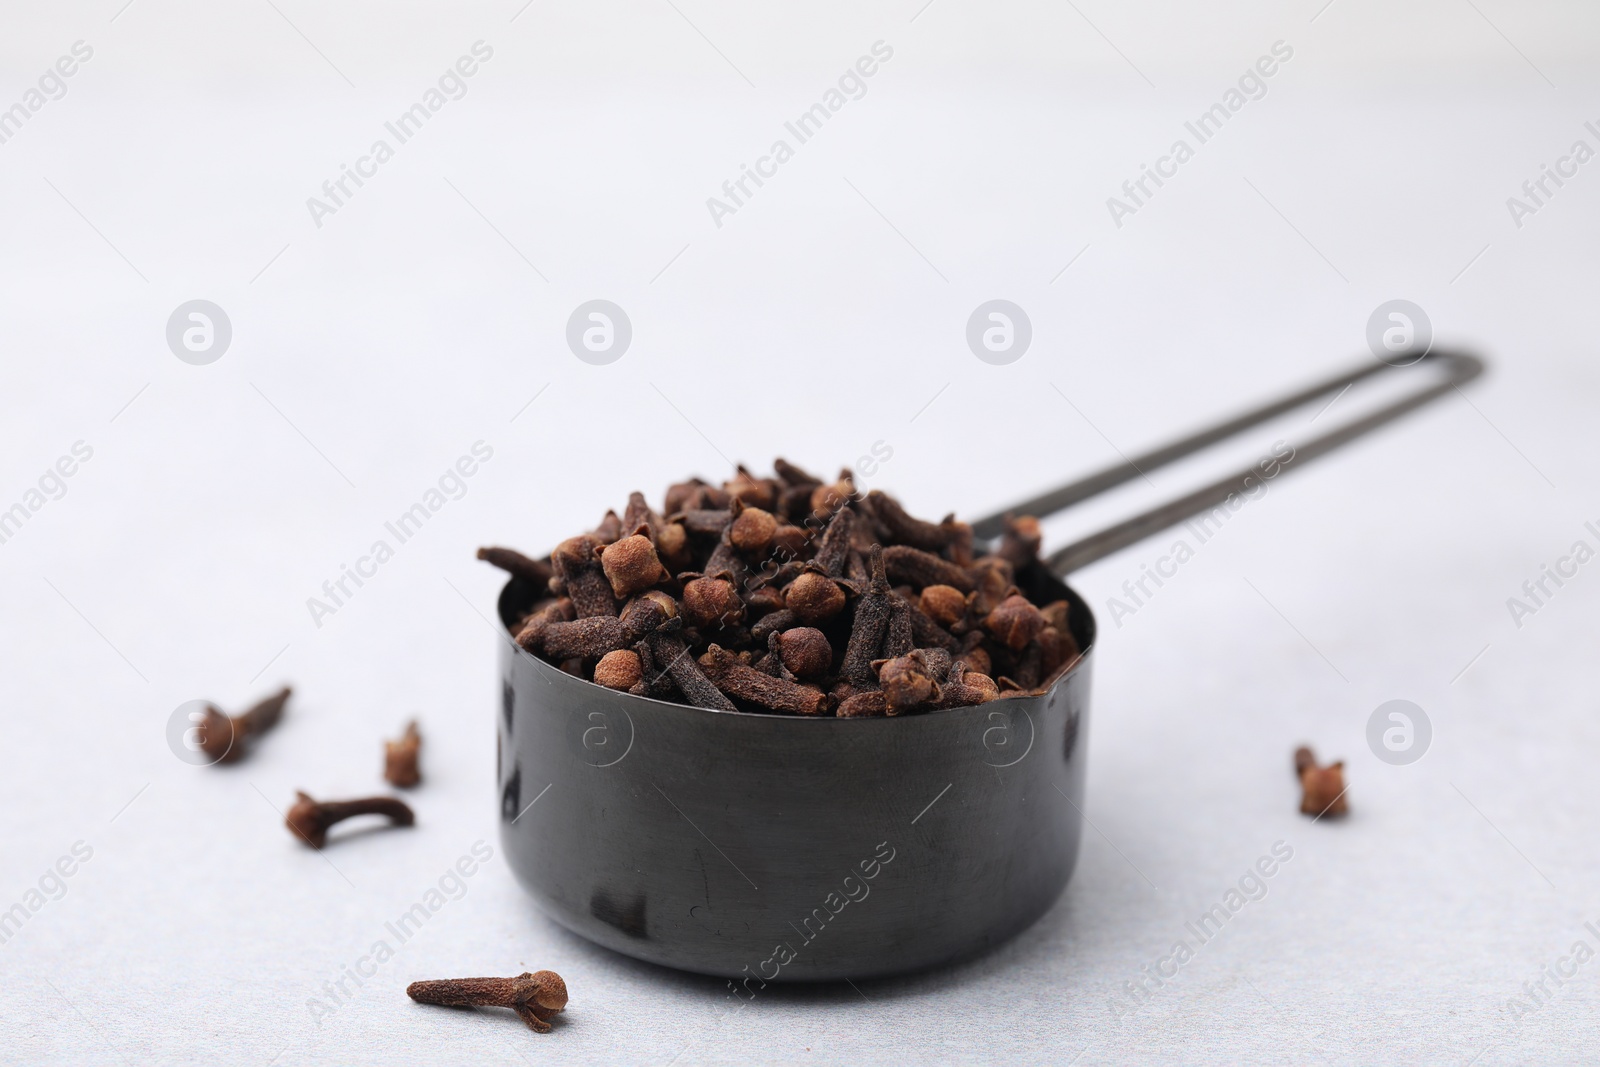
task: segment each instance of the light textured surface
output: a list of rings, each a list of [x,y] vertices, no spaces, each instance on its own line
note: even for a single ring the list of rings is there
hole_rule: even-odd
[[[77,841],[93,855],[0,948],[0,1060],[54,1063],[693,1063],[810,1062],[1561,1063],[1593,1061],[1600,961],[1533,1000],[1523,989],[1600,927],[1595,630],[1600,564],[1589,563],[1517,627],[1506,602],[1600,522],[1594,451],[1600,163],[1588,163],[1518,229],[1505,201],[1599,123],[1593,10],[1574,3],[1205,5],[841,4],[759,13],[713,3],[386,5],[10,5],[0,21],[0,109],[81,38],[95,54],[0,150],[0,509],[17,502],[79,440],[93,457],[0,548],[0,909],[16,904]],[[1067,894],[1030,934],[985,958],[932,975],[834,988],[772,989],[740,1010],[717,982],[636,964],[587,945],[533,913],[498,856],[493,779],[495,573],[470,557],[486,541],[541,551],[640,489],[778,454],[826,470],[886,443],[894,454],[873,480],[924,513],[981,513],[1364,355],[1367,315],[1395,296],[1421,303],[1444,341],[1477,346],[1494,362],[1489,379],[1400,426],[1270,486],[1118,627],[1106,604],[1181,532],[1126,550],[1074,578],[1101,614],[1084,853]],[[335,797],[378,789],[381,747],[415,713],[427,739],[415,830],[355,835],[318,854],[295,845],[280,823],[295,788]],[[297,686],[286,721],[250,761],[231,769],[185,767],[163,741],[171,710],[196,697],[237,708],[284,680]],[[544,968],[564,974],[574,999],[555,1035],[533,1036],[512,1015],[420,1008],[402,996],[411,979]],[[304,204],[480,38],[495,49],[468,87],[318,229]],[[1118,229],[1105,203],[1279,39],[1296,50],[1268,87]],[[880,39],[895,55],[833,120],[719,229],[704,203]],[[315,626],[306,605],[479,440],[494,457],[338,611]],[[1192,961],[1130,1014],[1124,990],[1279,840],[1294,856]],[[480,839],[496,854],[350,997],[324,992]],[[1301,740],[1347,762],[1353,816],[1335,826],[1298,816],[1288,753]],[[633,348],[607,368],[579,363],[561,337],[572,308],[597,296],[621,303],[634,323]],[[979,364],[962,340],[970,309],[1001,296],[1032,316],[1034,348],[1007,368]],[[179,363],[162,338],[171,309],[199,296],[227,309],[233,346],[209,367]],[[1366,748],[1367,716],[1395,697],[1424,707],[1435,737],[1420,763],[1389,767]],[[1173,469],[1049,528],[1052,545],[1221,467]],[[1237,445],[1235,462],[1320,429],[1360,402],[1354,395]]]

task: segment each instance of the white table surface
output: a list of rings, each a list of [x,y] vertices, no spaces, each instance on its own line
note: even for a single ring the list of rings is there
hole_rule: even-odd
[[[1589,563],[1518,627],[1506,603],[1597,522],[1595,313],[1600,163],[1590,162],[1518,229],[1505,203],[1597,121],[1595,12],[1575,4],[1223,5],[838,4],[758,13],[706,3],[315,6],[290,0],[199,8],[158,0],[94,2],[0,13],[0,108],[82,39],[95,54],[0,150],[0,509],[18,502],[80,440],[93,453],[0,549],[0,910],[16,905],[74,845],[92,853],[0,948],[0,1061],[25,1063],[714,1063],[787,1062],[1592,1063],[1600,963],[1590,960],[1518,1020],[1506,1005],[1600,925],[1595,630],[1600,564]],[[1074,576],[1101,616],[1084,847],[1058,905],[1017,941],[962,967],[856,987],[773,989],[737,1015],[720,982],[643,965],[588,945],[534,912],[499,856],[492,768],[496,573],[471,557],[481,542],[543,550],[639,489],[778,455],[830,470],[885,442],[894,454],[875,480],[921,512],[978,514],[1362,357],[1367,315],[1396,296],[1424,306],[1441,342],[1474,346],[1493,362],[1481,384],[1270,487],[1119,627],[1105,605],[1173,535],[1119,553]],[[379,788],[379,742],[415,713],[427,737],[416,827],[305,850],[280,825],[295,788],[335,797]],[[199,697],[237,708],[284,681],[297,687],[286,721],[247,762],[229,769],[186,767],[163,740],[172,709]],[[409,1003],[411,979],[555,968],[574,998],[555,1035],[533,1036],[509,1013],[454,1014]],[[1296,50],[1268,86],[1119,229],[1104,204],[1278,39]],[[304,205],[478,39],[495,49],[467,87],[319,229]],[[894,58],[734,216],[714,226],[704,203],[880,39]],[[315,625],[305,605],[478,440],[494,458],[338,612]],[[1278,840],[1295,850],[1268,889],[1134,1014],[1112,1001]],[[418,935],[331,1013],[307,1006],[478,840],[496,852]],[[1339,824],[1300,817],[1288,753],[1302,740],[1347,763],[1352,815]],[[1012,366],[980,364],[962,338],[971,308],[1000,296],[1029,311],[1034,346]],[[572,308],[600,296],[628,310],[635,340],[618,363],[586,366],[562,342]],[[1420,763],[1388,766],[1366,747],[1367,716],[1396,697],[1424,707],[1435,735]],[[234,340],[211,366],[180,363],[162,336],[173,308],[200,297],[226,309]],[[1051,544],[1191,484],[1224,460],[1168,472],[1049,528]],[[1237,444],[1235,462],[1333,424],[1355,395]]]

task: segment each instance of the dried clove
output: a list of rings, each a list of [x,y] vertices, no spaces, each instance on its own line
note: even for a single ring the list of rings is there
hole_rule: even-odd
[[[784,608],[785,600],[783,591],[775,586],[763,585],[747,592],[743,598],[747,617],[759,617]]]
[[[648,696],[660,699],[670,699],[675,691],[675,685],[665,670],[657,667],[648,642],[642,641],[634,646],[640,667],[640,680],[627,690],[633,695]]]
[[[562,597],[542,602],[523,620],[516,633],[516,640],[520,646],[531,651],[536,651],[541,647],[544,632],[552,623],[572,621],[575,616],[575,610],[569,597]]]
[[[966,609],[966,595],[960,590],[948,585],[934,584],[922,589],[919,599],[919,607],[929,618],[944,627],[948,627],[958,622],[964,617]]]
[[[867,497],[876,518],[883,525],[888,536],[898,543],[932,553],[939,553],[962,537],[959,528],[967,525],[956,522],[952,514],[939,523],[933,523],[911,517],[896,500],[879,490],[872,490]],[[970,526],[967,531],[970,536]]]
[[[685,574],[678,577],[691,579],[684,583],[681,601],[683,616],[688,624],[700,628],[709,628],[738,622],[743,617],[744,605],[733,582],[723,578]]]
[[[919,588],[939,584],[952,586],[964,593],[973,590],[973,580],[962,567],[932,554],[907,545],[894,545],[883,550],[884,563],[889,579],[895,583],[908,583]]]
[[[622,599],[650,588],[669,577],[658,557],[654,543],[644,532],[649,527],[641,526],[638,532],[599,549],[601,565],[615,598]]]
[[[616,602],[610,582],[606,576],[598,554],[604,543],[592,535],[582,535],[561,542],[552,554],[551,559],[556,579],[560,581],[571,599],[578,618],[617,614]]]
[[[889,714],[885,695],[881,689],[854,693],[839,703],[836,713],[839,718],[868,717],[882,717]]]
[[[1348,815],[1347,790],[1343,780],[1343,760],[1324,766],[1318,766],[1312,749],[1302,745],[1294,752],[1294,767],[1302,786],[1301,813],[1319,818],[1325,815],[1336,817]]]
[[[856,497],[856,491],[850,470],[846,468],[841,471],[838,479],[830,485],[820,485],[813,489],[809,502],[813,517],[820,520],[827,520],[840,508],[847,504]]]
[[[478,548],[477,558],[513,575],[531,580],[541,588],[545,586],[554,574],[551,564],[546,561],[532,559],[513,549],[492,546]]]
[[[553,971],[542,970],[538,972],[524,972],[515,978],[471,978],[419,981],[409,984],[405,992],[412,1000],[426,1004],[459,1007],[510,1007],[536,1033],[550,1033],[550,1018],[566,1009],[569,999],[565,981]]]
[[[805,624],[814,624],[826,621],[843,611],[846,603],[845,593],[836,580],[819,571],[808,570],[794,579],[785,589],[785,607]]]
[[[670,516],[683,510],[688,506],[688,502],[706,487],[706,483],[697,477],[669,486],[664,496],[663,513]]]
[[[593,537],[603,545],[610,545],[619,539],[622,535],[622,527],[620,519],[614,510],[608,510],[595,530],[591,532]]]
[[[725,505],[717,508],[697,509],[687,509],[674,514],[673,518],[680,523],[689,534],[704,536],[720,536],[724,529],[732,522],[734,517],[729,508]]]
[[[644,528],[643,532],[655,542],[665,525],[661,515],[651,509],[643,493],[635,491],[630,494],[621,522],[623,529],[640,532],[640,527]]]
[[[820,690],[766,674],[740,662],[733,654],[713,643],[699,661],[706,677],[727,696],[772,710],[804,715],[819,715],[826,709],[827,698]]]
[[[961,650],[961,642],[942,626],[927,615],[919,606],[920,601],[907,600],[912,631],[913,647],[930,648],[940,648],[954,654]]]
[[[835,513],[824,530],[816,551],[813,562],[823,573],[836,578],[844,575],[851,547],[851,538],[855,514],[851,507],[843,507]]]
[[[530,651],[540,651],[554,659],[576,658],[596,660],[613,651],[628,647],[676,613],[676,603],[664,593],[650,591],[627,602],[620,617],[601,615],[567,621],[550,622],[537,626],[530,624],[519,633],[517,642]]]
[[[969,568],[974,584],[970,587],[977,595],[969,604],[970,614],[980,620],[990,612],[1009,595],[1015,592],[1014,571],[1009,562],[997,556],[989,556],[978,560]]]
[[[242,759],[248,752],[254,740],[278,724],[292,690],[288,686],[265,698],[238,717],[230,717],[213,705],[208,704],[197,731],[199,748],[214,763],[232,763]]]
[[[1070,603],[1064,599],[1052,602],[1040,608],[1041,613],[1044,617],[1047,625],[1056,629],[1065,635],[1070,634],[1069,622],[1070,614]]]
[[[731,541],[732,523],[721,534],[715,549],[707,560],[704,569],[704,574],[709,577],[726,579],[737,586],[744,586],[748,577],[748,568]]]
[[[770,479],[758,479],[741,464],[737,466],[735,477],[724,483],[724,490],[734,499],[746,505],[762,509],[770,509],[775,505],[779,490],[779,483]]]
[[[1045,626],[1044,615],[1026,598],[1018,593],[1006,598],[989,613],[984,621],[984,627],[1003,644],[1014,651],[1020,651],[1032,641]]]
[[[988,651],[983,645],[984,633],[976,630],[968,633],[961,639],[961,650],[957,657],[958,662],[964,663],[967,669],[976,673],[992,676],[993,663]]]
[[[753,624],[750,629],[751,637],[758,645],[766,642],[772,634],[776,634],[801,625],[801,621],[796,613],[786,608],[767,614]]]
[[[385,760],[384,779],[398,788],[412,788],[421,782],[419,759],[421,738],[416,720],[412,720],[407,725],[400,739],[396,741],[385,741]]]
[[[807,550],[812,538],[812,533],[807,528],[789,523],[780,523],[773,534],[771,546],[773,560],[795,560]]]
[[[812,475],[781,457],[774,459],[774,470],[779,479],[788,487],[814,487],[822,484],[822,479]]]
[[[746,506],[728,527],[727,536],[733,548],[744,554],[759,555],[769,547],[778,529],[778,522],[771,513],[758,507]]]
[[[903,656],[911,652],[916,646],[912,614],[913,609],[909,601],[899,595],[890,597],[890,617],[880,655],[886,658]]]
[[[1007,561],[1017,572],[1037,561],[1042,535],[1038,518],[1026,515],[1015,518],[1007,514],[1003,520],[1004,529],[997,550],[997,555]]]
[[[627,648],[610,651],[604,655],[596,665],[594,671],[594,682],[607,688],[627,691],[640,683],[643,677],[641,660],[637,652]]]
[[[875,689],[879,683],[871,664],[879,656],[890,619],[890,591],[886,576],[885,551],[879,546],[873,546],[870,555],[869,567],[871,578],[869,590],[857,601],[853,623],[840,671],[841,677],[859,689]]]
[[[924,650],[918,649],[897,657],[875,661],[874,665],[885,700],[886,713],[892,716],[938,699],[941,693],[941,675],[947,673],[951,665],[948,653],[941,653],[944,662],[931,662]]]
[[[387,817],[393,826],[412,826],[415,820],[414,814],[407,804],[395,797],[378,796],[345,801],[318,802],[302,791],[296,791],[297,802],[288,811],[285,822],[288,828],[313,849],[324,848],[328,829],[339,822],[355,816],[374,814]]]
[[[737,708],[706,678],[681,635],[682,617],[670,620],[643,638],[653,659],[671,678],[685,698],[694,705],[714,710],[733,711]]]
[[[798,678],[819,678],[828,673],[832,663],[833,653],[827,638],[820,630],[810,627],[796,627],[780,632],[773,632],[769,638],[769,647],[778,657],[783,666]]]
[[[970,670],[966,662],[959,659],[952,664],[947,677],[942,686],[938,703],[938,707],[956,707],[984,703],[997,698],[999,694],[998,686],[987,674]]]

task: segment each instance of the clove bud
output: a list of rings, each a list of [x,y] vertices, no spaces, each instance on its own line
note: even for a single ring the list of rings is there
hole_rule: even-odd
[[[411,788],[419,784],[421,778],[418,764],[421,740],[417,722],[413,720],[408,723],[399,741],[385,741],[385,763],[384,778],[397,788]]]
[[[566,1009],[569,999],[564,980],[553,971],[543,970],[537,972],[524,972],[515,978],[469,978],[412,982],[405,991],[412,1000],[426,1004],[459,1007],[479,1006],[511,1008],[535,1033],[551,1032],[550,1018]]]
[[[658,558],[654,543],[640,531],[598,549],[602,568],[616,598],[621,599],[650,588],[669,576]]]
[[[328,829],[346,819],[360,815],[373,814],[387,817],[393,826],[412,826],[415,820],[414,814],[408,805],[397,798],[380,796],[344,801],[317,802],[302,791],[296,791],[297,800],[287,814],[285,822],[289,829],[313,849],[324,848]]]
[[[1303,745],[1294,752],[1294,766],[1301,783],[1303,792],[1300,813],[1320,818],[1323,814],[1336,817],[1348,814],[1347,789],[1343,780],[1343,760],[1324,766],[1319,766],[1311,749]]]
[[[240,716],[230,717],[209,703],[197,732],[199,749],[215,763],[235,763],[246,755],[254,739],[265,733],[278,723],[292,691],[288,686],[263,699]]]

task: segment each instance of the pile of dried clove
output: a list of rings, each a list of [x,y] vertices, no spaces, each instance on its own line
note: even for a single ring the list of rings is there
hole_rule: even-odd
[[[636,491],[620,516],[609,510],[596,530],[564,541],[538,561],[507,548],[481,548],[478,557],[532,584],[540,596],[510,628],[520,646],[572,674],[612,689],[715,709],[858,717],[921,712],[1040,692],[1075,662],[1080,652],[1068,626],[1068,601],[1034,604],[1017,584],[1038,565],[1039,525],[1031,516],[1011,518],[995,552],[978,555],[971,526],[948,516],[937,523],[917,519],[880,490],[859,494],[847,469],[828,483],[779,458],[772,478],[758,478],[743,467],[719,488],[696,479],[670,486],[659,513]]]

